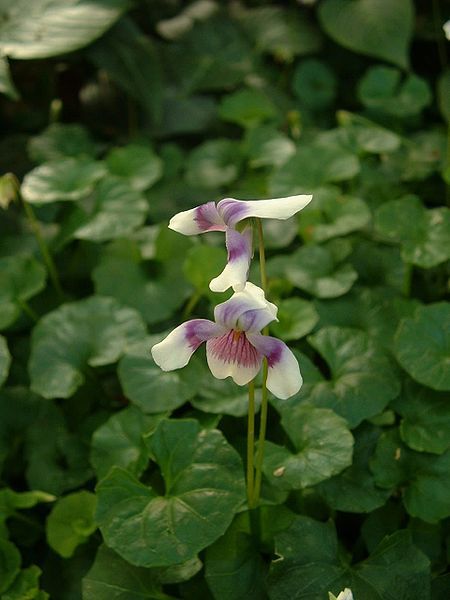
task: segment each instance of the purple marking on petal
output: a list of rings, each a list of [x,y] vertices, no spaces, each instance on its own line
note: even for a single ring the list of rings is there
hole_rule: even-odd
[[[241,220],[245,218],[247,213],[247,209],[245,201],[239,201],[229,198],[227,198],[220,201],[217,206],[218,213],[219,213],[225,223],[230,226],[233,226]]]
[[[185,337],[189,345],[194,351],[205,341],[219,334],[223,331],[223,328],[208,320],[204,319],[194,319],[185,323]]]
[[[227,233],[226,243],[228,252],[228,261],[235,261],[242,257],[251,255],[251,241],[246,237],[235,230],[228,228]]]
[[[275,366],[281,360],[283,352],[284,343],[277,339],[269,336],[263,336],[264,351],[263,352],[267,359],[269,368]]]
[[[226,226],[218,212],[214,202],[208,202],[208,203],[198,206],[195,210],[194,220],[202,231],[226,231]]]
[[[262,356],[255,347],[248,340],[244,332],[231,330],[219,337],[209,341],[209,351],[214,357],[226,363],[233,363],[245,367],[254,367],[260,364]]]

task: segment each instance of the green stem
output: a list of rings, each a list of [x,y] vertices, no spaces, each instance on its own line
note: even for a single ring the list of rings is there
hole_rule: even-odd
[[[259,429],[258,445],[256,459],[255,481],[252,505],[257,507],[259,500],[261,487],[263,459],[264,455],[264,446],[267,428],[268,404],[268,396],[266,384],[267,381],[268,367],[267,359],[263,359],[263,372],[261,396],[260,430]],[[261,284],[262,289],[267,292],[267,281],[264,240],[262,224],[260,219],[256,218],[259,242],[259,256]],[[265,327],[262,333],[268,335],[268,327]]]
[[[193,310],[200,299],[202,294],[198,292],[194,292],[194,293],[190,298],[187,303],[183,311],[183,318],[185,319],[189,318],[192,313]]]
[[[253,379],[248,386],[248,422],[247,445],[247,495],[249,508],[253,508],[254,480],[254,452],[255,430],[255,385]]]
[[[22,201],[26,215],[37,241],[43,258],[47,268],[50,278],[55,289],[60,298],[63,299],[64,295],[59,279],[55,264],[49,251],[46,243],[41,231],[40,225],[30,204],[28,204],[22,197]]]
[[[39,317],[37,313],[33,310],[26,300],[24,300],[18,299],[17,301],[22,310],[29,318],[35,322],[39,322]]]

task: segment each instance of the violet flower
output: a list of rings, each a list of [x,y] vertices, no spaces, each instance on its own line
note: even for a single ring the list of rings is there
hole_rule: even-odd
[[[236,230],[236,225],[242,221],[251,217],[284,220],[291,217],[304,208],[312,199],[312,195],[297,195],[283,198],[245,201],[229,198],[225,198],[217,203],[209,202],[192,209],[178,213],[169,221],[169,228],[185,235],[194,235],[211,231],[223,231],[226,235],[226,245],[228,253],[228,262],[221,274],[210,282],[209,288],[215,292],[222,292],[233,286],[234,291],[243,291],[247,279],[252,253],[252,225],[245,225],[241,231]]]
[[[230,299],[216,306],[214,312],[215,322],[204,319],[196,319],[188,321],[174,329],[166,338],[151,349],[152,355],[157,365],[166,372],[184,367],[200,344],[206,341],[206,354],[209,367],[213,375],[220,380],[229,376],[239,385],[244,385],[252,381],[261,368],[263,357],[267,358],[268,365],[267,388],[280,399],[285,399],[298,392],[302,384],[302,379],[297,360],[285,343],[273,337],[263,336],[260,332],[267,324],[276,319],[277,307],[266,300],[263,290],[248,281],[242,292],[235,292]]]

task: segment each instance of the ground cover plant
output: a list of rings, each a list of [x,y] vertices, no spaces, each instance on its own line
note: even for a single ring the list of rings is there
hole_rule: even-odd
[[[450,18],[447,3],[405,0],[194,1],[136,0],[0,0],[0,462],[0,598],[7,600],[197,599],[236,600],[334,599],[359,600],[447,600],[450,595],[450,307],[448,301],[450,245],[450,69],[445,24]],[[192,319],[213,319],[215,306],[230,299],[233,290],[211,291],[209,285],[227,263],[223,232],[186,237],[167,227],[174,214],[224,198],[261,199],[313,194],[313,200],[288,220],[263,220],[267,282],[261,280],[256,251],[249,277],[278,308],[278,321],[271,321],[268,334],[283,341],[295,354],[304,380],[300,391],[285,399],[268,394],[268,423],[257,503],[246,496],[248,391],[229,380],[213,378],[201,347],[182,370],[162,371],[149,353],[177,326]],[[256,380],[254,400],[258,427],[264,373]]]

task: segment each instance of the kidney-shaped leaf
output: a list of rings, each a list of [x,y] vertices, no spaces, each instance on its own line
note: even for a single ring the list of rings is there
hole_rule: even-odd
[[[394,344],[394,351],[397,359],[401,365],[415,380],[431,388],[444,391],[450,389],[450,304],[442,302],[419,307],[413,317],[402,319],[396,334]]]
[[[448,260],[450,256],[450,209],[443,207],[427,210],[418,197],[410,195],[399,199],[384,203],[377,209],[375,217],[375,228],[377,232],[389,241],[400,242],[401,246],[401,254],[404,261],[425,268],[430,268]]]
[[[44,204],[59,201],[76,201],[88,195],[92,190],[96,181],[105,174],[105,168],[102,163],[72,157],[53,161],[42,164],[31,171],[24,177],[21,189],[22,196],[29,203]]]
[[[111,173],[128,181],[133,189],[140,191],[144,191],[150,187],[161,177],[162,171],[162,161],[154,152],[151,147],[137,144],[130,144],[130,145],[118,148],[113,148],[108,155],[106,159],[106,163],[108,168]]]
[[[132,309],[123,307],[113,299],[94,296],[77,302],[65,304],[43,317],[33,330],[31,354],[29,368],[32,389],[45,398],[70,397],[84,381],[86,372],[89,368],[113,363],[119,359],[129,346],[145,336],[145,326],[138,313]]]
[[[340,472],[351,464],[353,447],[353,438],[344,419],[328,409],[322,409],[301,405],[293,407],[288,407],[282,413],[282,426],[288,434],[296,450],[293,454],[286,448],[267,441],[265,453],[264,472],[271,484],[284,489],[299,489],[319,483]]]
[[[44,268],[37,260],[30,256],[20,255],[15,256],[0,258],[0,330],[12,324],[19,316],[22,310],[23,303],[41,291],[45,286],[46,273]]]
[[[85,46],[101,35],[114,23],[129,4],[128,0],[104,0],[93,2],[89,0],[35,0],[18,0],[12,3],[8,0],[0,0],[0,11],[2,15],[0,26],[0,48],[2,53],[11,57],[21,59],[43,58],[63,54]]]
[[[234,514],[244,501],[245,492],[241,461],[237,453],[217,430],[201,430],[199,423],[193,420],[163,420],[148,441],[149,449],[160,468],[165,484],[165,495],[158,495],[157,491],[139,482],[134,476],[120,468],[113,469],[97,488],[98,500],[97,519],[107,545],[132,564],[149,567],[173,565],[193,558],[199,551],[208,546],[224,533],[232,520]]]
[[[409,65],[408,54],[409,44],[413,29],[414,10],[412,0],[398,0],[394,3],[389,0],[325,0],[319,6],[319,17],[321,24],[327,33],[339,44],[356,52],[383,59],[405,68]]]
[[[308,338],[309,343],[316,349],[329,366],[331,378],[325,379],[319,374],[314,382],[305,378],[305,383],[300,393],[300,397],[317,406],[331,408],[346,419],[352,428],[356,426],[363,420],[378,414],[399,394],[400,385],[397,373],[390,357],[364,332],[348,328],[326,327]]]

